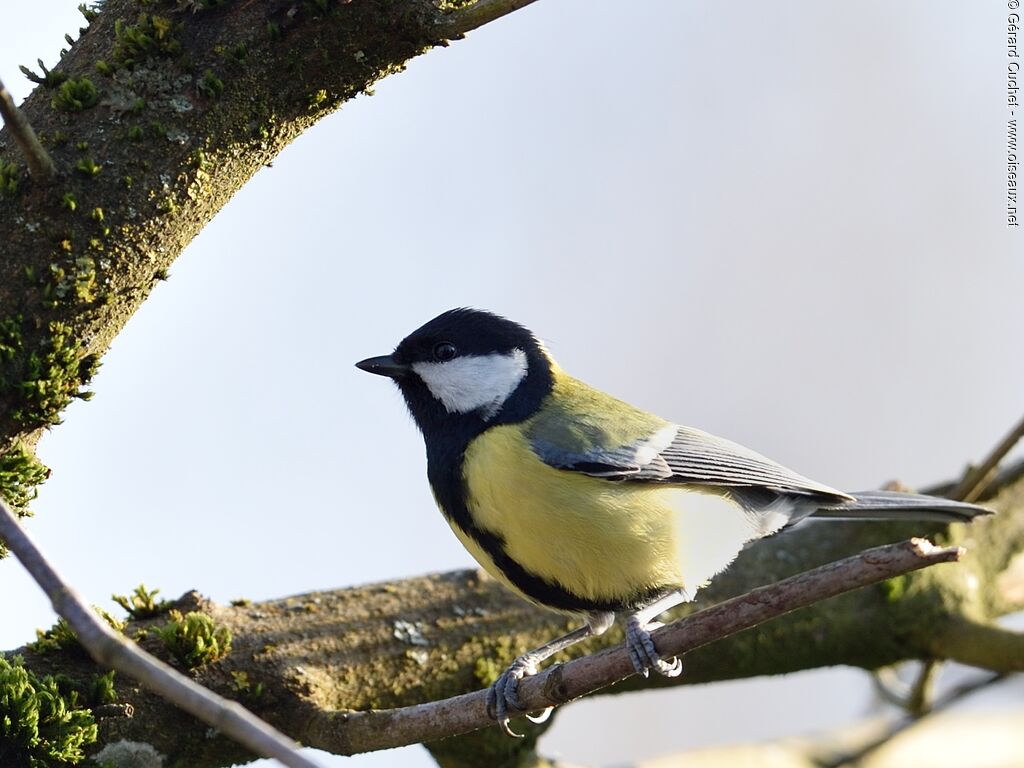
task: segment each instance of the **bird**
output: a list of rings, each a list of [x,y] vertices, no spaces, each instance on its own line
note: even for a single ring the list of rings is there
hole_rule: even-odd
[[[542,342],[526,327],[486,310],[462,307],[444,312],[406,336],[391,353],[356,362],[358,369],[394,380],[425,442],[428,482],[440,511],[464,547],[488,573],[527,601],[581,621],[579,628],[517,657],[488,690],[487,710],[507,735],[520,736],[509,727],[512,715],[523,714],[540,723],[551,710],[533,716],[524,712],[518,695],[519,682],[557,652],[609,629],[617,618],[624,622],[625,645],[636,673],[676,677],[683,669],[678,658],[662,659],[651,637],[659,615],[685,601],[732,562],[747,543],[769,536],[808,517],[838,519],[892,519],[966,522],[989,509],[952,500],[894,491],[843,492],[803,476],[735,442],[660,418],[588,385],[562,370]]]

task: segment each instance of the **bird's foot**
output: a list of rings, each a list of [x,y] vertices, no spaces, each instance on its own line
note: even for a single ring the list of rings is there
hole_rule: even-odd
[[[630,616],[626,624],[626,647],[629,653],[632,664],[637,673],[646,677],[651,669],[666,677],[675,677],[681,674],[683,668],[682,663],[677,657],[668,662],[663,660],[655,647],[650,632],[664,625],[658,622],[642,623],[638,617]]]
[[[516,659],[498,678],[488,690],[486,706],[488,714],[496,720],[500,728],[506,735],[516,738],[523,738],[523,734],[518,734],[511,729],[509,724],[511,715],[523,713],[531,722],[542,723],[548,719],[553,708],[549,707],[535,715],[524,713],[518,694],[518,684],[523,678],[537,673],[539,661],[533,654],[524,654]]]

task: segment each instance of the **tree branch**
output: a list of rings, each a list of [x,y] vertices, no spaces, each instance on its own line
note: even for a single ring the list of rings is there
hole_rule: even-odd
[[[25,466],[24,459],[44,429],[59,423],[62,410],[87,384],[101,354],[191,240],[247,180],[305,130],[388,75],[403,70],[408,60],[528,4],[528,0],[320,0],[313,2],[267,0],[227,3],[192,3],[190,12],[180,13],[170,1],[107,0],[91,17],[89,26],[21,106],[20,113],[35,127],[58,172],[53,190],[40,196],[41,177],[31,176],[0,197],[0,350],[0,466],[18,465],[18,474],[0,473],[0,494],[11,500],[29,495],[44,473],[40,466]],[[26,136],[13,122],[0,135]]]
[[[652,635],[664,655],[679,655],[790,612],[867,585],[939,563],[956,561],[963,552],[956,548],[938,548],[919,538],[907,542],[875,548],[859,555],[800,574],[724,602],[663,627]],[[317,712],[311,721],[305,739],[308,744],[337,753],[350,754],[407,745],[457,735],[493,724],[485,709],[486,690],[402,709],[364,712]],[[612,684],[635,674],[625,649],[620,647],[550,668],[520,684],[520,697],[529,712],[554,707]]]
[[[35,132],[29,122],[14,103],[10,94],[0,79],[0,115],[13,135],[15,140],[25,157],[31,174],[41,179],[55,176],[56,170],[53,161],[40,142]]]
[[[452,37],[459,36],[482,26],[512,12],[531,4],[537,0],[478,0],[474,3],[470,3],[450,14],[446,22],[447,34]]]
[[[946,621],[928,630],[931,636],[931,649],[936,657],[949,659],[964,664],[1003,673],[1024,671],[1024,634],[1007,629],[991,623],[975,621],[963,616],[952,616]]]
[[[393,710],[453,696],[485,686],[523,649],[535,647],[570,628],[562,617],[526,603],[478,571],[457,572],[291,597],[242,606],[220,606],[189,594],[176,607],[183,611],[201,610],[232,633],[232,652],[194,672],[196,681],[230,697],[241,698],[252,711],[301,742],[311,744],[337,733],[313,733],[328,724],[324,714],[342,721],[341,711]],[[954,568],[928,568],[797,611],[685,654],[686,673],[673,681],[633,677],[603,691],[614,693],[665,685],[688,685],[843,665],[873,670],[913,658],[933,656],[931,629],[960,614],[982,621],[1020,608],[1024,601],[1000,597],[999,585],[1024,557],[1024,477],[1017,477],[988,502],[998,513],[968,525],[951,525],[828,522],[804,524],[752,545],[692,603],[677,609],[678,616],[879,545],[930,531],[945,544],[966,544],[970,554]],[[100,745],[123,739],[149,742],[174,765],[209,768],[234,764],[243,758],[204,734],[206,727],[127,679],[117,681],[116,700],[121,710],[134,709],[134,717],[110,715],[98,718]],[[24,648],[16,650],[36,675],[63,674],[87,681],[97,670],[72,648],[43,654]],[[615,628],[556,660],[565,660],[596,649],[622,646],[622,633]],[[162,617],[129,624],[126,633],[133,637],[167,621]],[[166,652],[153,631],[140,644],[157,655]],[[238,680],[249,680],[248,692],[239,689]],[[471,736],[483,738],[490,728]]]
[[[227,735],[256,754],[277,759],[290,768],[316,768],[317,764],[299,753],[297,744],[256,717],[236,702],[224,699],[146,653],[111,629],[56,572],[39,549],[23,529],[4,501],[0,498],[0,538],[15,555],[51,600],[54,610],[67,621],[77,635],[79,641],[99,665],[125,673],[142,682],[172,703]]]
[[[327,713],[387,710],[444,699],[486,686],[517,654],[571,628],[564,618],[531,606],[478,571],[461,571],[295,596],[243,606],[219,606],[190,593],[176,607],[184,612],[199,610],[233,633],[232,653],[193,672],[196,682],[232,698],[241,698],[249,708],[287,734],[307,745],[337,734],[315,735],[309,729]],[[675,680],[630,678],[603,692],[616,693],[663,685],[698,684],[844,664],[869,669],[934,656],[929,629],[960,615],[987,620],[1024,607],[1024,596],[999,586],[1024,565],[1024,477],[1019,472],[1003,472],[989,503],[998,513],[967,525],[812,522],[754,543],[692,603],[675,610],[677,617],[881,544],[928,532],[946,544],[969,546],[968,556],[954,568],[927,568],[825,601],[687,653],[685,674]],[[134,717],[97,713],[101,745],[123,740],[147,742],[168,757],[167,765],[210,768],[235,764],[245,757],[205,734],[206,727],[127,679],[116,683],[117,710],[134,709]],[[24,647],[15,651],[36,675],[61,674],[87,682],[98,670],[72,648],[41,654]],[[150,634],[139,643],[156,656],[166,652],[152,629],[167,621],[162,617],[128,623],[126,635]],[[564,661],[601,648],[619,648],[623,635],[615,628],[557,660]],[[470,738],[485,738],[490,728]]]
[[[1020,440],[1024,438],[1024,418],[1022,418],[992,450],[986,458],[978,465],[970,469],[950,495],[951,498],[971,502],[976,501],[991,483],[998,465]]]

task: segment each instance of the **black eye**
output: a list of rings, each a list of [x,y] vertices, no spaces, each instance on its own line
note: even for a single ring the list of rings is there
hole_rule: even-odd
[[[453,359],[457,354],[457,348],[449,342],[440,342],[433,347],[433,356],[436,361],[443,362]]]

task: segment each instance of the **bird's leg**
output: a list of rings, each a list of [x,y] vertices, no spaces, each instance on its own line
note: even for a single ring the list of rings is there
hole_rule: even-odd
[[[495,718],[499,726],[507,735],[517,738],[522,738],[522,734],[517,734],[509,728],[510,713],[521,713],[523,709],[518,697],[518,683],[523,678],[537,673],[539,664],[560,651],[592,636],[600,635],[610,627],[614,621],[614,614],[610,612],[603,612],[590,615],[586,624],[538,648],[519,656],[498,678],[487,692],[487,710],[489,715]],[[538,723],[545,722],[553,709],[549,707],[536,716],[527,715],[528,719]]]
[[[650,632],[662,626],[659,622],[652,621],[656,616],[673,607],[690,599],[685,590],[680,589],[666,595],[647,606],[628,615],[626,623],[626,647],[633,665],[637,673],[647,677],[651,668],[666,677],[677,677],[682,671],[682,662],[677,658],[673,658],[670,663],[663,660],[654,645]]]

